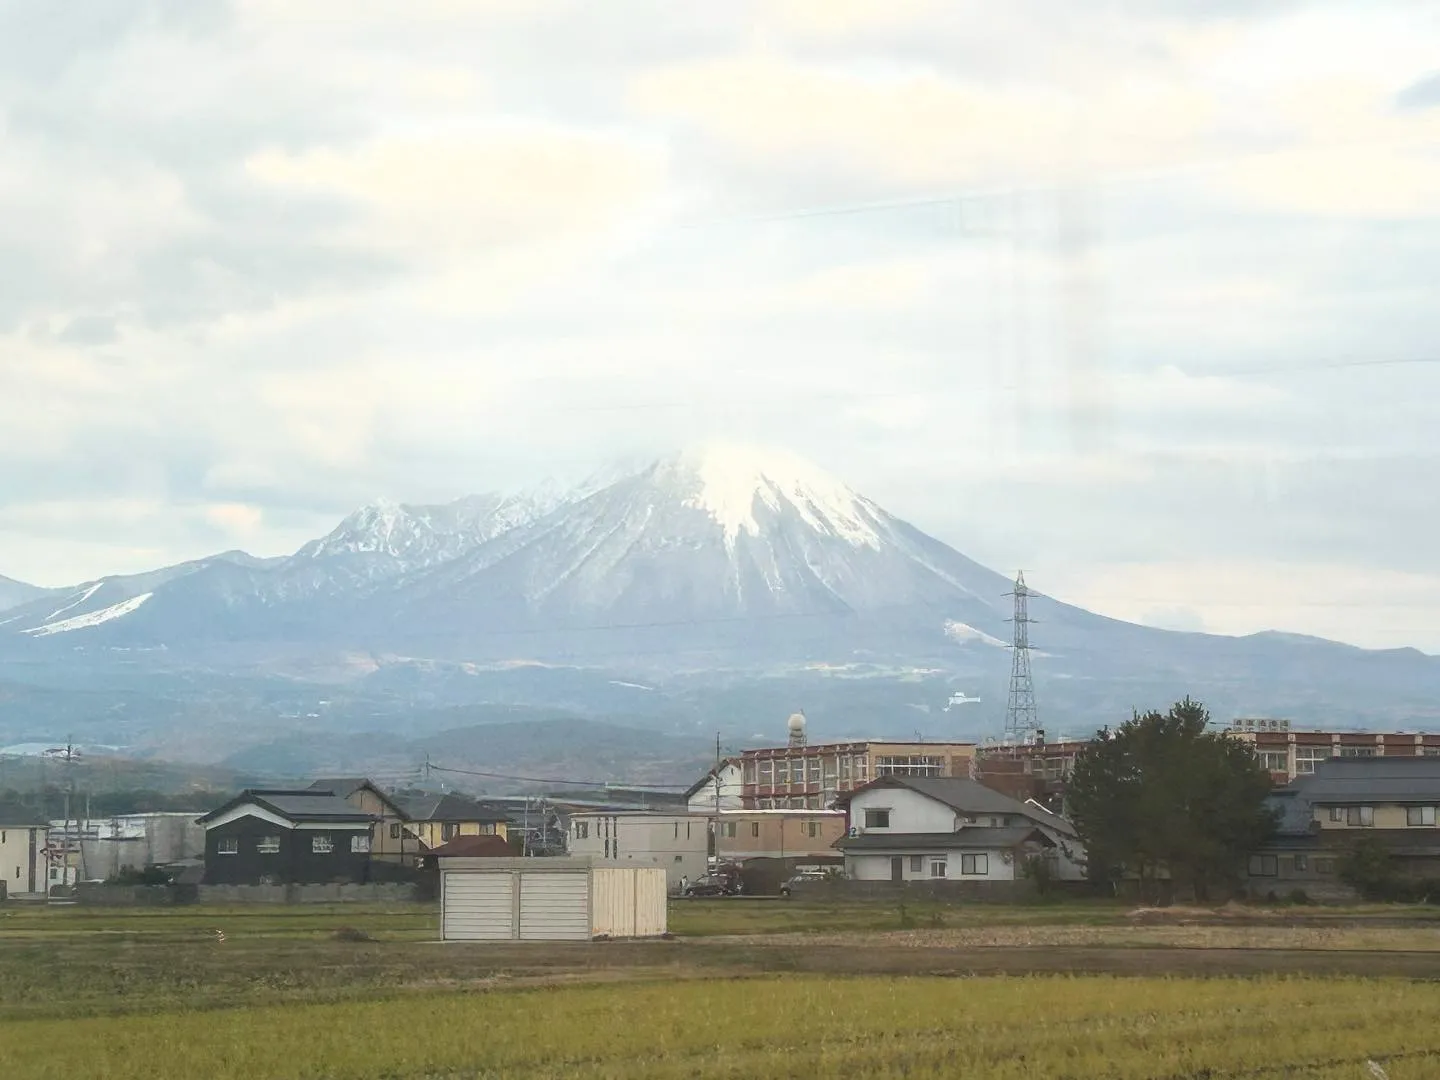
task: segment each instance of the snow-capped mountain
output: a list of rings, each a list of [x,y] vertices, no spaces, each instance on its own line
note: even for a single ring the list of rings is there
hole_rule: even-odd
[[[343,520],[330,534],[306,544],[296,553],[299,558],[320,558],[350,554],[379,554],[393,556],[404,569],[420,569],[453,559],[497,536],[542,517],[570,498],[571,494],[551,483],[512,494],[488,493],[465,496],[445,504],[429,505],[402,504],[382,499],[358,509]]]
[[[397,629],[431,638],[430,628],[466,625],[482,637],[600,627],[616,630],[663,623],[672,639],[690,632],[707,639],[715,623],[787,622],[809,636],[828,621],[892,623],[892,615],[906,610],[941,644],[946,616],[1000,619],[1005,580],[917,532],[828,474],[793,455],[715,446],[666,458],[429,571],[397,582],[390,617]],[[773,643],[777,625],[761,635]]]
[[[363,508],[292,556],[263,560],[233,552],[140,575],[107,578],[19,604],[0,615],[0,655],[75,665],[122,650],[127,664],[152,656],[212,672],[338,656],[435,661],[459,669],[534,663],[641,673],[647,686],[686,673],[833,670],[850,666],[946,672],[1002,701],[1009,662],[1010,581],[915,528],[814,465],[786,453],[717,446],[604,472],[578,488],[473,496],[435,507],[381,503]],[[1122,623],[1037,595],[1030,605],[1050,703],[1076,716],[1122,719],[1131,707],[1222,687],[1234,702],[1317,701],[1333,712],[1384,699],[1404,709],[1440,694],[1440,660],[1409,651],[1369,652],[1333,643],[1266,635],[1238,638],[1168,632]]]

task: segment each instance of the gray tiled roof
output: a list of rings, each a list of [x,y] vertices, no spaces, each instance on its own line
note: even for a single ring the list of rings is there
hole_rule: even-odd
[[[493,805],[451,793],[404,800],[403,809],[411,821],[470,822],[508,822],[512,818],[503,810]]]
[[[317,791],[330,791],[344,799],[355,791],[371,782],[365,777],[329,777],[317,779],[311,783],[310,790]]]
[[[1054,846],[1039,829],[1031,827],[967,827],[953,833],[894,833],[883,831],[868,831],[854,837],[846,837],[836,842],[835,847],[845,852],[948,850],[968,848],[987,849],[1011,849],[1030,839],[1048,846]]]
[[[1316,805],[1405,803],[1440,804],[1440,757],[1377,757],[1363,758],[1333,758],[1317,763],[1316,770],[1303,787],[1303,797]]]

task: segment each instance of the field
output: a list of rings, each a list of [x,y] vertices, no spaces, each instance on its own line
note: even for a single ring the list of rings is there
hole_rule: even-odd
[[[717,902],[674,906],[674,941],[582,945],[480,946],[433,943],[437,915],[432,908],[203,908],[118,910],[0,906],[0,1072],[19,1077],[271,1078],[702,1077],[870,1076],[1020,1078],[1372,1077],[1367,1061],[1380,1063],[1392,1080],[1439,1076],[1440,926],[1414,909],[1386,909],[1146,913],[1112,906],[895,910],[888,906]]]

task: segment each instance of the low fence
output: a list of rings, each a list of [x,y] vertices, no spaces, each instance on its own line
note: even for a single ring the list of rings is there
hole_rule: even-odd
[[[421,890],[416,883],[268,885],[114,885],[97,882],[82,882],[76,888],[76,901],[86,905],[119,907],[205,904],[403,903],[421,900]]]

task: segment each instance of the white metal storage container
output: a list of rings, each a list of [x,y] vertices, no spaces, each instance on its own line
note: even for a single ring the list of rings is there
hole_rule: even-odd
[[[450,858],[441,859],[441,931],[444,940],[505,941],[584,941],[596,937],[658,937],[666,932],[667,905],[665,870],[658,868],[595,868],[587,858]]]

